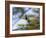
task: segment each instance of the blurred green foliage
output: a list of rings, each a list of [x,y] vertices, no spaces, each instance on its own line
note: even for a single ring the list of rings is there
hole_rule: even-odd
[[[25,25],[23,24],[18,24],[18,26],[22,27],[21,30],[30,30],[36,29],[40,29],[40,23],[37,21],[34,20],[34,18],[30,20],[29,18],[27,21],[32,23],[30,25],[30,23]],[[39,23],[37,25],[36,21],[37,22]],[[27,27],[24,27],[25,26]],[[24,28],[25,29],[23,29],[23,28]]]

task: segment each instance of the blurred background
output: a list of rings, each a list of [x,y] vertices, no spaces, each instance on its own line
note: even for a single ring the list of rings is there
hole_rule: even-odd
[[[33,30],[36,29],[34,30],[38,29],[36,30],[40,29],[40,8],[35,8],[23,7],[13,7],[12,10],[13,11],[12,14],[12,27],[14,31],[17,30]]]

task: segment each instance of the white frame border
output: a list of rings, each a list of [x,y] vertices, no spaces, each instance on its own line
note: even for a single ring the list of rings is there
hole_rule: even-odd
[[[43,10],[42,6],[30,5],[24,5],[14,4],[10,4],[10,34],[17,34],[28,33],[37,33],[42,32],[42,15],[43,17],[42,8]],[[27,7],[36,8],[40,8],[40,30],[33,30],[21,31],[12,31],[12,18],[11,20],[12,16],[12,7]]]

